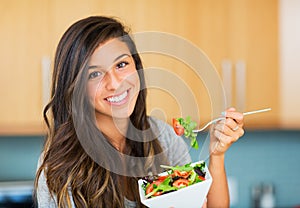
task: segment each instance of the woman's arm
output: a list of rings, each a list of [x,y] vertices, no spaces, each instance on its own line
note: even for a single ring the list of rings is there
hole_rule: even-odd
[[[215,124],[211,129],[210,155],[209,164],[209,170],[213,179],[211,187],[207,197],[207,207],[229,207],[230,204],[229,193],[226,174],[224,161],[225,159],[225,153],[230,146],[235,142],[244,134],[243,125],[243,113],[236,112],[234,108],[230,108],[225,112],[226,120],[223,120]]]
[[[217,157],[213,156],[210,156],[209,170],[213,179],[211,187],[209,192],[207,196],[207,206],[210,207],[229,207],[230,201],[229,197],[229,193],[226,175],[224,161],[224,156]]]

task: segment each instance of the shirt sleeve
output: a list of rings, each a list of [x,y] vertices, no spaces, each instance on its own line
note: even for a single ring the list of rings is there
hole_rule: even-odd
[[[170,165],[174,166],[179,165],[179,166],[184,165],[191,162],[191,159],[188,146],[182,137],[178,136],[170,125],[158,119],[151,117],[150,120],[151,127],[153,128],[157,137],[160,142],[164,152],[170,163]]]
[[[38,182],[38,186],[36,190],[36,194],[38,206],[40,208],[55,208],[57,207],[56,202],[51,196],[46,182],[46,178],[44,172],[45,171],[42,171],[39,177]],[[38,163],[38,167],[40,167],[41,163],[41,160],[42,156],[41,156]]]
[[[56,198],[52,196],[47,185],[46,178],[44,171],[42,171],[39,177],[38,182],[38,186],[36,192],[37,201],[38,205],[39,208],[57,208],[57,203]],[[71,202],[71,207],[74,208],[75,208],[75,206],[71,192],[70,188],[69,190],[69,194]],[[39,168],[41,164],[41,160],[42,156],[40,156],[40,158],[38,162],[38,166]]]

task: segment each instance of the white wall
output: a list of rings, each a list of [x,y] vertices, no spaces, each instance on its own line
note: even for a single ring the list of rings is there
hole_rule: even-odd
[[[281,107],[282,123],[283,127],[292,128],[296,127],[300,128],[300,59],[300,0],[279,0],[279,24],[280,46],[280,60],[281,102]]]

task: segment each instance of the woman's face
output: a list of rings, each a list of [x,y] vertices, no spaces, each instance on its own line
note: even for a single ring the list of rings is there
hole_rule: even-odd
[[[128,118],[133,112],[140,88],[140,83],[134,60],[131,55],[130,51],[125,43],[115,38],[100,44],[93,53],[90,60],[88,70],[88,80],[87,89],[89,98],[92,105],[95,109],[96,119],[98,120],[102,118],[112,117],[117,118]]]

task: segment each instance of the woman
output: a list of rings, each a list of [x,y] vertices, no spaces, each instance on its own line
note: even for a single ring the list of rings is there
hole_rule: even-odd
[[[40,159],[35,184],[37,199],[39,207],[145,207],[140,203],[137,184],[138,177],[149,174],[155,174],[161,171],[159,164],[182,165],[191,161],[187,148],[181,138],[175,135],[171,127],[161,121],[146,116],[146,89],[142,64],[134,43],[123,25],[113,18],[95,16],[83,19],[72,25],[65,33],[60,41],[55,54],[51,99],[44,111],[44,117],[49,130],[43,153]],[[243,135],[243,115],[232,108],[226,111],[226,120],[218,123],[211,129],[211,153],[209,167],[211,174],[214,179],[207,198],[207,207],[229,207],[229,197],[224,162],[224,154],[231,144]]]

